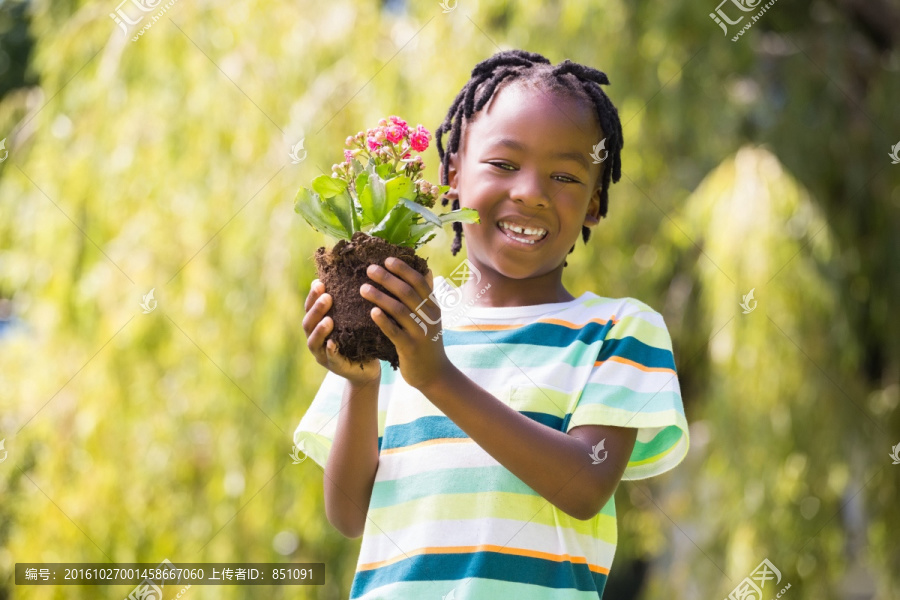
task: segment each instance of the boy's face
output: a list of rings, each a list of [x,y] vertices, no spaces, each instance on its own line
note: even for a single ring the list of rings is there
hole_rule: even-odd
[[[464,132],[460,152],[450,157],[448,176],[451,197],[459,197],[461,207],[476,208],[481,218],[481,224],[463,225],[469,258],[475,265],[511,279],[529,279],[561,271],[568,252],[580,237],[582,226],[592,227],[598,223],[602,164],[594,164],[589,153],[602,138],[592,107],[583,106],[563,96],[512,83],[500,89]]]

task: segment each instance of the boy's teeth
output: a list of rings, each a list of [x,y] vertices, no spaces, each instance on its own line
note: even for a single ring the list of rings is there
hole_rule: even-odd
[[[501,227],[510,231],[517,233],[528,235],[532,235],[543,236],[546,232],[546,230],[539,228],[534,228],[522,227],[508,223],[504,222],[500,222]]]

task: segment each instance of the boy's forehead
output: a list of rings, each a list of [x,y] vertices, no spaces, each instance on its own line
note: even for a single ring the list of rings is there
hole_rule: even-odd
[[[475,114],[474,119],[466,123],[463,148],[467,147],[472,139],[477,139],[482,144],[503,139],[521,139],[536,135],[546,138],[546,144],[565,140],[583,144],[589,142],[592,146],[600,130],[592,103],[587,106],[582,101],[551,90],[514,83],[498,89],[482,110]]]

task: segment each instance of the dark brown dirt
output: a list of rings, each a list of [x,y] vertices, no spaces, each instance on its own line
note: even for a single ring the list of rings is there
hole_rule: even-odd
[[[396,349],[371,318],[370,311],[375,305],[362,297],[359,290],[364,283],[369,283],[381,291],[390,294],[386,289],[367,276],[366,269],[371,264],[377,264],[383,267],[385,259],[392,256],[402,260],[424,275],[428,272],[427,260],[417,256],[412,248],[396,246],[381,239],[358,231],[350,241],[340,240],[329,252],[322,246],[315,253],[318,276],[333,299],[332,306],[326,314],[333,319],[334,329],[328,337],[336,342],[339,353],[351,361],[360,363],[375,358],[389,362],[395,371],[400,365]]]

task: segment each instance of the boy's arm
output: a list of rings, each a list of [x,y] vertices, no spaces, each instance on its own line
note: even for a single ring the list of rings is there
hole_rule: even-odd
[[[636,440],[636,429],[610,426],[586,425],[575,427],[567,434],[538,423],[516,411],[476,384],[448,361],[447,369],[437,381],[420,390],[428,399],[491,456],[535,491],[562,511],[577,519],[586,520],[596,515],[613,495],[625,470]],[[604,449],[592,452],[593,447],[605,439]]]
[[[345,387],[336,430],[325,470],[324,491],[327,519],[337,530],[350,539],[362,535],[379,460],[378,451],[378,407],[379,379],[362,384],[348,381]]]

